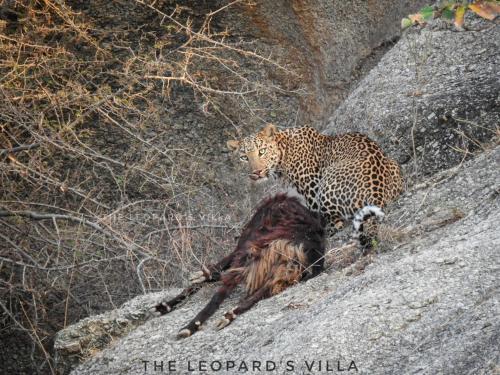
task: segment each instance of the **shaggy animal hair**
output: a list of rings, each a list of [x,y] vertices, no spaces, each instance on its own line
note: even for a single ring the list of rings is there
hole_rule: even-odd
[[[245,294],[236,307],[225,313],[223,318],[218,324],[218,328],[223,328],[229,324],[239,315],[248,310],[259,301],[277,294],[299,281],[316,276],[323,270],[325,248],[324,241],[324,224],[318,214],[311,211],[301,204],[299,199],[282,193],[263,201],[243,230],[234,251],[217,263],[204,268],[192,276],[193,284],[172,300],[160,303],[152,309],[156,315],[163,315],[173,310],[178,304],[201,288],[202,283],[219,281],[223,282],[205,308],[198,313],[196,317],[179,332],[178,337],[187,337],[198,331],[203,324],[240,283],[244,286]]]

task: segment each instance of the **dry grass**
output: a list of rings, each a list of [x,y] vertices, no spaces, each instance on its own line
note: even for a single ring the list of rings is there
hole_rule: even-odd
[[[230,248],[241,224],[238,217],[222,207],[203,205],[213,201],[211,193],[202,187],[210,184],[205,161],[196,150],[174,148],[170,142],[172,124],[164,124],[164,116],[183,103],[190,110],[194,107],[207,117],[214,116],[235,126],[235,122],[220,108],[228,105],[238,111],[252,111],[248,104],[250,96],[272,95],[284,88],[264,82],[258,73],[265,66],[294,77],[293,72],[268,56],[258,52],[251,41],[232,37],[231,31],[214,25],[214,20],[229,7],[244,1],[238,1],[200,16],[190,8],[166,1],[91,2],[104,9],[95,18],[82,2],[75,2],[75,9],[58,0],[20,0],[0,2],[0,291],[2,335],[19,334],[32,340],[37,372],[55,373],[51,349],[53,333],[84,316],[116,305],[136,294],[160,289],[182,281],[187,272]],[[107,8],[124,4],[134,9],[134,15],[108,13]]]

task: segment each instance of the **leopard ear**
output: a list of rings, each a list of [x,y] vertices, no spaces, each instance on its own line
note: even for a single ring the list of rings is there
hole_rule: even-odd
[[[264,137],[269,139],[272,140],[274,139],[274,135],[277,133],[277,129],[275,125],[273,124],[268,124],[262,131],[262,133]]]
[[[227,146],[230,151],[237,151],[240,147],[240,142],[236,140],[231,140],[227,141]]]

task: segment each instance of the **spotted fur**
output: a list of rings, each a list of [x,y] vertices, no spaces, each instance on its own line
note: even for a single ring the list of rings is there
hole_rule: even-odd
[[[261,131],[240,141],[228,141],[228,147],[238,152],[241,160],[248,162],[251,171],[250,178],[257,181],[272,177],[280,177],[285,183],[292,184],[305,199],[309,208],[314,211],[319,211],[333,228],[347,220],[351,220],[357,212],[366,206],[375,206],[382,209],[403,191],[403,182],[400,167],[396,162],[385,155],[378,144],[365,135],[358,133],[350,133],[333,136],[324,135],[310,127],[294,128],[278,131],[274,125],[268,125]]]

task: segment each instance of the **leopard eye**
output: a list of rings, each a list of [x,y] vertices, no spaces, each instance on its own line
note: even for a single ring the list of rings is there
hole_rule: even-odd
[[[240,158],[240,160],[245,161],[245,162],[248,161],[248,157],[245,155],[241,155]]]
[[[267,149],[265,148],[263,148],[259,150],[259,155],[262,156],[267,152]]]

